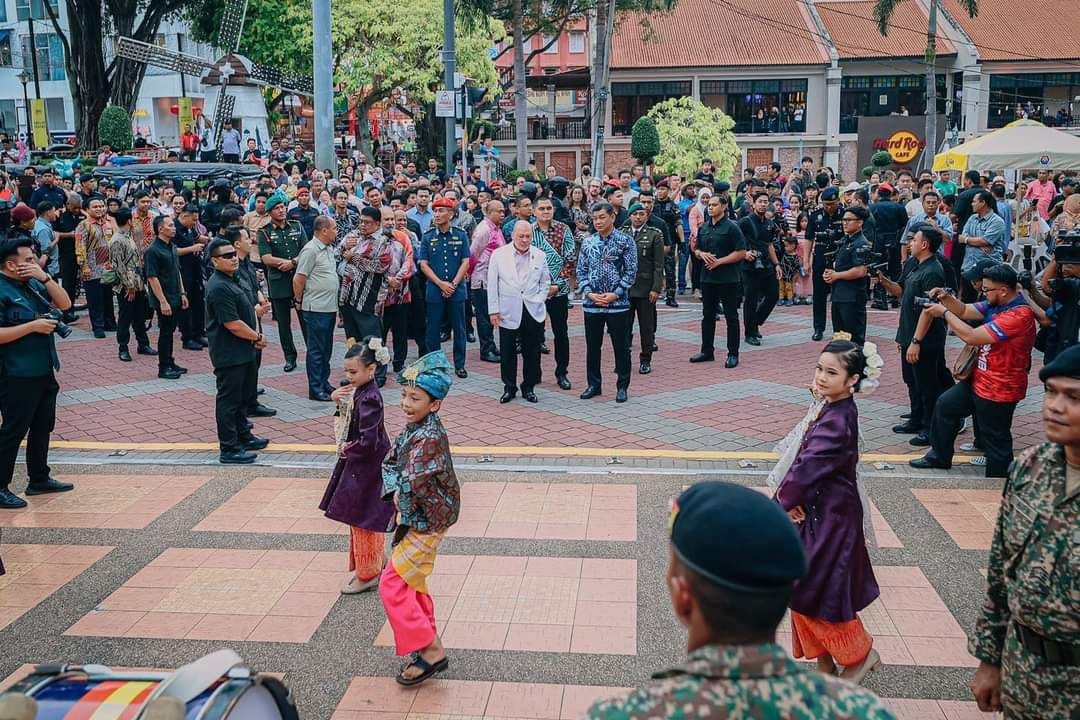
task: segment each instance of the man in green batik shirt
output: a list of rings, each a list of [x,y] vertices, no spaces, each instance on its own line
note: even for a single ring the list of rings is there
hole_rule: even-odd
[[[1003,710],[1006,720],[1074,720],[1080,717],[1080,346],[1073,346],[1039,372],[1045,387],[1043,414],[1047,443],[1030,448],[1019,457],[1010,469],[990,553],[987,596],[968,649],[981,662],[971,685],[981,711]]]
[[[681,666],[654,675],[651,682],[628,695],[594,703],[586,715],[591,720],[669,719],[726,720],[757,718],[799,718],[803,720],[895,720],[894,716],[872,692],[794,661],[775,639],[775,631],[788,606],[794,582],[807,572],[803,548],[792,522],[775,502],[748,488],[721,482],[706,482],[693,485],[676,500],[669,523],[671,543],[667,585],[675,615],[688,632],[688,660]]]

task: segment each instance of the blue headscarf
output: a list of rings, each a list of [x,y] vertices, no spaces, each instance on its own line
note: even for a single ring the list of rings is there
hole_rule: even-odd
[[[447,395],[452,383],[452,366],[442,350],[436,350],[421,357],[403,371],[402,376],[405,383],[423,389],[434,399],[441,400]]]

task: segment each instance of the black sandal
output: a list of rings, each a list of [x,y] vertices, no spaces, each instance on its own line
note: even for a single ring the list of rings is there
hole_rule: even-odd
[[[436,674],[445,670],[448,668],[448,658],[445,657],[433,664],[424,659],[419,653],[414,653],[409,662],[404,666],[395,679],[397,683],[403,686],[414,686],[419,684]],[[408,678],[404,677],[404,671],[411,666],[415,666],[421,669],[422,673],[416,677]]]

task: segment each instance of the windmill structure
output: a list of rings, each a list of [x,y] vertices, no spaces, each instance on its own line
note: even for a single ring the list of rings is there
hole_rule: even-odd
[[[176,72],[200,77],[203,84],[219,88],[212,102],[213,131],[220,154],[224,122],[237,118],[244,130],[250,132],[249,137],[258,137],[261,129],[263,139],[268,139],[267,124],[268,118],[260,89],[264,86],[276,87],[286,92],[309,96],[313,95],[313,79],[308,76],[291,75],[275,68],[255,63],[237,53],[247,7],[247,0],[227,0],[218,35],[218,45],[227,54],[215,61],[122,36],[116,39],[116,52],[118,56]],[[204,109],[204,113],[210,114],[211,109]]]

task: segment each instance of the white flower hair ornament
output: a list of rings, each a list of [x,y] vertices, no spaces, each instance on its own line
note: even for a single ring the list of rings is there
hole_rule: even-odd
[[[884,365],[884,361],[879,353],[876,345],[870,341],[863,344],[863,352],[865,359],[865,370],[864,377],[859,384],[859,393],[864,395],[872,392],[880,386],[880,379]]]
[[[374,337],[368,341],[368,348],[374,351],[376,362],[381,365],[385,365],[389,363],[391,359],[391,355],[389,349],[383,345],[381,339]]]

